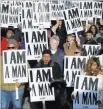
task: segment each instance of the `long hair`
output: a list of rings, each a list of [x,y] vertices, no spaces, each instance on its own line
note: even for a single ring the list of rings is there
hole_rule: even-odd
[[[88,61],[85,67],[85,70],[83,70],[87,73],[85,74],[90,76],[94,75],[95,76],[99,74],[99,72],[103,71],[101,69],[101,67],[100,62],[98,58],[96,57],[91,57]],[[96,62],[97,66],[97,68],[95,72],[94,71],[95,74],[92,73],[92,71],[91,67],[94,62]]]
[[[92,27],[96,28],[95,29],[95,34],[99,33],[98,32],[96,25],[91,25],[89,29],[89,31],[92,31]]]
[[[67,37],[66,42],[68,42],[68,37],[71,36],[74,38],[74,42],[77,48],[79,47],[79,46],[76,40],[76,36],[73,34],[68,34]]]

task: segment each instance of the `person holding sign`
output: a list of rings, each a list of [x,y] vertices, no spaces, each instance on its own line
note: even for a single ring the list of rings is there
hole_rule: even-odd
[[[92,57],[88,61],[84,71],[85,72],[85,75],[88,75],[88,76],[103,76],[103,72],[101,68],[100,62],[99,59],[97,57]],[[103,106],[103,87],[102,87],[102,89],[100,89],[100,94],[101,96],[99,96],[100,98],[99,99],[100,99],[100,102],[102,103]],[[102,109],[100,108],[101,107],[101,104],[100,106],[99,109]],[[103,86],[103,85],[102,86]]]
[[[39,61],[36,67],[53,67],[53,78],[55,79],[64,77],[63,76],[63,75],[60,68],[59,64],[57,62],[53,62],[52,59],[52,55],[50,50],[44,50],[42,53],[43,58],[41,58],[43,59]]]
[[[8,109],[10,101],[12,102],[14,108],[17,109],[21,109],[22,107],[22,99],[24,91],[24,85],[20,83],[16,82],[17,83],[10,83],[12,84],[8,83],[4,83],[4,79],[3,75],[4,77],[3,70],[3,65],[1,62],[1,100],[2,98],[1,103],[1,108],[4,109]],[[14,39],[8,39],[8,50],[13,50],[18,49],[18,45]],[[16,93],[15,89],[17,86],[18,90],[18,93],[19,99],[16,99]]]
[[[39,68],[52,67],[53,77],[53,79],[56,79],[63,78],[63,75],[61,71],[60,67],[58,63],[52,61],[52,59],[51,55],[52,55],[50,50],[44,50],[42,53],[42,57],[43,55],[42,60],[39,61],[36,67],[37,68]],[[56,90],[55,92],[55,101],[46,101],[46,109],[60,109],[61,101],[60,103],[60,96],[61,96],[63,95],[58,95],[59,93],[58,94]],[[42,105],[41,102],[36,102],[38,103],[33,102],[29,103],[31,104],[31,108],[34,109],[42,109]],[[63,101],[62,102],[64,102],[64,100],[65,99],[61,98]]]
[[[71,34],[67,36],[67,42],[63,45],[65,54],[66,56],[70,56],[74,55],[74,53],[76,50],[78,46],[77,42],[76,41],[75,36],[72,34]]]

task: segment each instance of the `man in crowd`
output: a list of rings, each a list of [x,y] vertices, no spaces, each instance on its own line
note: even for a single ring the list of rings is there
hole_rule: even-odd
[[[3,50],[7,50],[8,48],[8,39],[14,39],[14,35],[15,33],[13,29],[12,28],[8,28],[6,35],[6,37],[2,37],[1,46],[1,54]],[[20,46],[19,42],[15,40],[17,45],[18,45],[19,48]]]
[[[2,60],[1,62],[1,69],[0,67],[1,71],[1,108],[4,109],[8,109],[10,102],[11,101],[13,105],[14,108],[17,109],[22,109],[22,100],[24,92],[24,85],[20,83],[16,82],[17,83],[8,84],[4,83],[3,70],[4,66],[2,64]],[[7,46],[8,50],[12,50],[17,49],[19,48],[17,42],[13,39],[8,39],[8,45]],[[19,89],[18,94],[19,98],[20,99],[16,100],[16,94],[15,87],[18,87],[18,91]],[[2,57],[0,58],[2,59]],[[10,32],[11,34],[11,31]]]
[[[88,31],[86,34],[86,39],[85,44],[97,45],[97,42],[93,39],[93,35],[91,31]]]
[[[50,50],[44,50],[42,54],[43,58],[42,56],[42,61],[41,59],[37,65],[37,67],[52,67],[53,69],[53,77],[54,79],[61,78],[63,77],[63,73],[61,71],[59,64],[57,62],[53,62],[52,59],[52,55]]]
[[[63,72],[62,74],[61,69],[58,63],[52,61],[52,55],[50,50],[44,50],[42,53],[42,58],[38,63],[36,67],[37,68],[39,68],[52,67],[53,77],[53,79],[59,79],[63,78]],[[60,96],[64,97],[62,94],[64,94],[64,88],[62,88],[62,92],[58,89],[59,90],[55,90],[55,101],[47,101],[46,104],[46,109],[60,109],[61,102],[64,102],[65,101],[65,97],[64,99],[62,98],[62,101],[60,97],[62,97]],[[42,109],[42,103],[40,102],[35,102],[37,103],[33,102],[31,104],[31,109]],[[58,94],[61,94],[61,95],[58,96]],[[59,92],[61,93],[58,93]]]
[[[58,48],[59,44],[59,40],[60,41],[58,36],[54,35],[50,38],[50,49],[52,56],[52,60],[53,62],[57,62],[60,66],[62,71],[63,71],[63,67],[64,55],[64,51],[62,49]]]

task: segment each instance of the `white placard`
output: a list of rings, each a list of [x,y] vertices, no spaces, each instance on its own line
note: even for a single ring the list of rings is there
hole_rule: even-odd
[[[85,65],[87,62],[87,58],[89,57],[85,56],[65,56],[64,61],[64,80],[66,80],[66,82],[67,86],[65,87],[74,87],[74,84],[76,75],[82,75],[83,73],[84,67],[85,69]]]
[[[4,1],[0,3],[0,21],[1,27],[8,27],[9,23],[9,8],[10,10],[9,2],[8,1]]]
[[[46,49],[48,49],[48,43],[47,34],[47,30],[32,30],[24,32],[25,42],[26,46],[26,50],[27,60],[37,60],[42,58],[42,52]]]
[[[75,7],[75,8],[68,9],[63,11],[64,18],[65,20],[65,24],[67,32],[67,34],[70,34],[76,32],[84,30],[83,29],[82,23],[80,19],[79,13],[79,9]]]
[[[24,31],[33,29],[33,1],[24,1],[22,4],[22,14],[21,18],[22,28],[23,33]]]
[[[89,76],[80,75],[76,76],[76,78],[74,88],[74,93],[75,99],[73,101],[73,109],[87,109],[85,108],[92,109],[98,109],[98,104],[96,102],[98,101],[99,97],[99,84],[101,83],[99,77],[95,76]]]
[[[82,21],[91,20],[93,20],[93,1],[91,0],[89,1],[78,1],[79,3],[79,14]]]
[[[93,3],[93,10],[94,14],[93,12],[94,15],[92,15],[96,18],[102,18],[103,8],[103,2],[99,2],[95,1]]]
[[[12,83],[19,82],[21,83],[28,82],[27,66],[26,55],[26,54],[25,50],[6,50],[4,51],[3,52],[3,65],[4,71],[3,69],[4,79],[4,83]]]
[[[38,68],[30,69],[28,70],[29,74],[29,85],[31,89],[30,94],[30,96],[31,102],[44,101],[54,101],[55,99],[54,93],[54,89],[52,88],[50,88],[50,83],[49,81],[52,77],[53,79],[52,68],[50,67],[46,68]]]
[[[56,19],[60,20],[63,20],[64,19],[63,12],[64,8],[64,4],[51,4],[51,15],[50,19],[53,20],[58,20]]]
[[[83,48],[86,50],[86,54],[90,56],[91,54],[93,56],[98,55],[99,52],[101,48],[101,45],[93,45],[83,44]]]

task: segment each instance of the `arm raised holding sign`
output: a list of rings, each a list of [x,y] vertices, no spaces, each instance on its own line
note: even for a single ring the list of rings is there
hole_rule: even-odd
[[[59,47],[59,48],[63,49],[63,45],[66,41],[67,32],[65,26],[64,21],[62,20],[57,20],[56,26],[55,24],[52,28],[52,32],[53,30],[54,34],[58,35],[60,40]]]
[[[57,20],[56,23],[51,29],[52,30],[55,35],[56,33],[56,29],[58,28],[59,24],[59,20]]]

